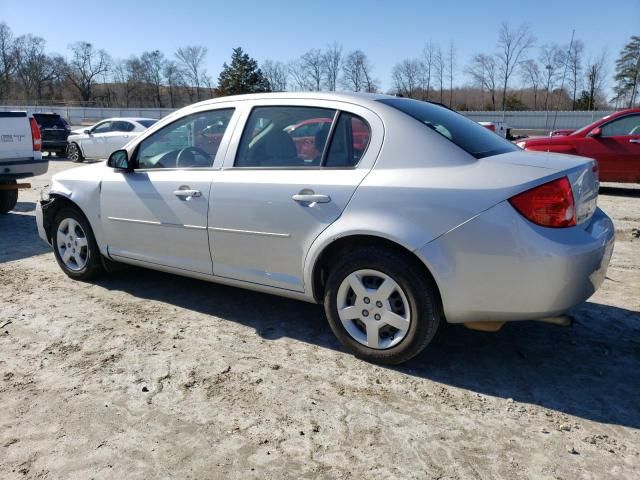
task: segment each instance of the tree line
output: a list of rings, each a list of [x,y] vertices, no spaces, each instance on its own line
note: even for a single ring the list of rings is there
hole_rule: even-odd
[[[322,48],[313,48],[291,61],[268,59],[259,64],[240,48],[233,49],[229,64],[225,62],[216,82],[206,69],[207,50],[205,46],[184,46],[169,55],[157,50],[143,52],[125,59],[114,59],[105,50],[83,41],[70,44],[66,56],[47,53],[45,39],[29,34],[15,37],[7,23],[0,23],[0,103],[72,104],[131,107],[178,107],[211,97],[242,93],[276,91],[326,91],[381,92],[381,83],[367,54],[359,49],[347,51],[337,41]],[[495,52],[474,53],[466,65],[459,65],[456,45],[452,40],[444,46],[429,41],[416,57],[401,59],[391,70],[392,87],[385,93],[438,102],[459,110],[549,110],[553,109],[590,110],[633,106],[638,97],[640,77],[640,36],[633,36],[618,56],[614,74],[614,98],[607,98],[607,51],[587,55],[583,41],[573,37],[567,45],[538,44],[527,25],[513,26],[503,22],[498,33]]]

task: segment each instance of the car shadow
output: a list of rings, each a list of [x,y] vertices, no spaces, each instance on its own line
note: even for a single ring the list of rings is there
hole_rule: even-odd
[[[0,215],[0,263],[21,259],[50,252],[51,248],[39,238],[35,220],[35,216],[28,214],[35,209],[35,202],[18,202],[14,210],[4,215]]]
[[[613,196],[626,197],[640,197],[640,188],[633,188],[618,186],[600,186],[599,193]]]
[[[594,421],[640,428],[640,341],[640,313],[611,306],[588,302],[573,310],[576,321],[574,327],[566,328],[535,322],[517,322],[506,325],[500,332],[491,334],[472,331],[457,325],[444,325],[432,343],[421,355],[401,366],[389,368],[395,371],[474,392],[536,405]],[[168,302],[179,307],[233,321],[252,328],[263,338],[272,340],[285,337],[335,350],[343,350],[326,323],[321,306],[142,269],[133,268],[125,274],[115,273],[99,282],[104,288],[126,292],[136,297]]]

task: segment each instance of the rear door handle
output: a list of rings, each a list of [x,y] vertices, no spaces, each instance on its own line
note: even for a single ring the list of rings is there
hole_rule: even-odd
[[[629,143],[635,143],[640,144],[640,139],[636,139],[634,138],[629,140]]]
[[[201,197],[202,195],[201,191],[197,190],[189,189],[180,189],[175,191],[172,193],[178,197],[187,199],[193,197]]]
[[[327,203],[331,201],[330,196],[321,194],[296,194],[292,196],[293,200],[300,203]]]

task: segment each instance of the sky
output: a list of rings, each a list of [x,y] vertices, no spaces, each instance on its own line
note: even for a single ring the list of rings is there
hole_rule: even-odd
[[[81,39],[104,49],[114,58],[124,58],[157,48],[170,57],[179,46],[203,45],[208,48],[207,71],[216,80],[224,62],[229,59],[232,48],[240,46],[259,62],[268,59],[286,61],[296,58],[311,48],[323,48],[336,41],[347,51],[361,48],[374,66],[374,74],[384,90],[392,88],[391,69],[401,59],[417,57],[428,40],[440,44],[444,50],[453,40],[457,52],[455,85],[464,85],[470,80],[462,73],[472,54],[495,52],[499,26],[504,20],[514,26],[526,23],[536,38],[538,46],[547,43],[568,44],[574,28],[576,37],[585,43],[587,57],[606,49],[609,57],[609,72],[612,77],[615,57],[632,35],[640,35],[640,0],[570,0],[513,2],[485,0],[414,1],[308,0],[233,1],[179,0],[110,0],[105,2],[81,1],[0,0],[0,21],[6,22],[16,35],[31,33],[46,39],[48,51],[68,55],[68,45]]]

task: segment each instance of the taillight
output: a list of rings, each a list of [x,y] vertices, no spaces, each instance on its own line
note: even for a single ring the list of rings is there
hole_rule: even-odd
[[[31,117],[30,122],[31,131],[32,135],[33,151],[41,151],[41,134],[40,129],[35,118]]]
[[[576,216],[574,199],[570,183],[567,177],[563,177],[519,194],[508,200],[514,208],[527,219],[541,226],[558,228],[563,227],[568,227],[576,225]]]

